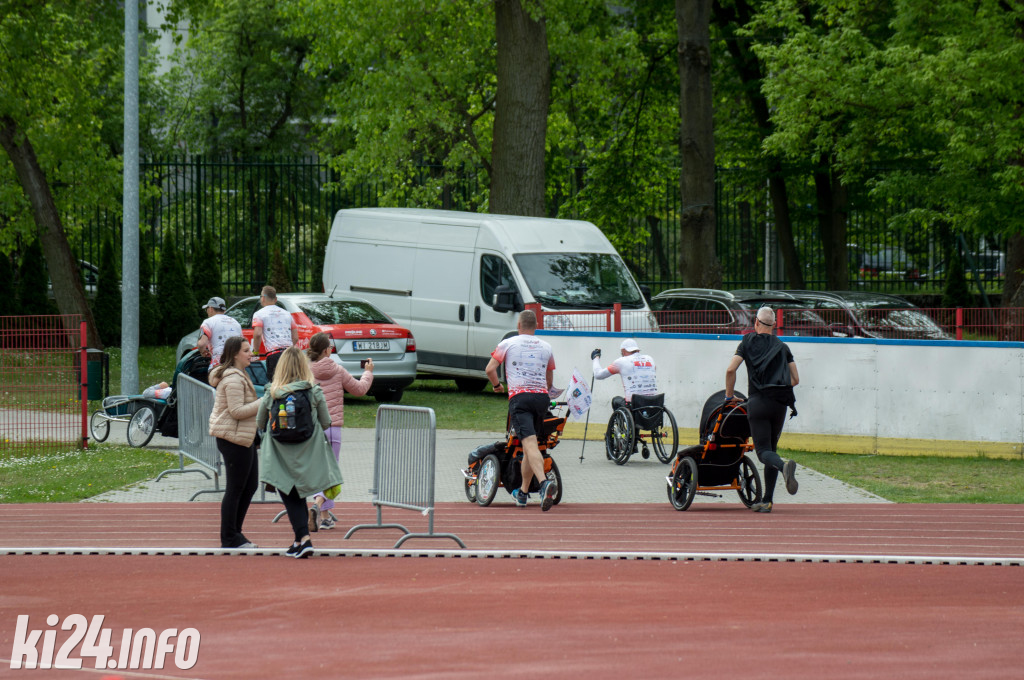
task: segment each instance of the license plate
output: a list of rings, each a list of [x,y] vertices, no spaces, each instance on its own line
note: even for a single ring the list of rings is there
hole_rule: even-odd
[[[371,340],[367,341],[353,341],[353,347],[354,351],[387,351],[391,348],[388,340]]]

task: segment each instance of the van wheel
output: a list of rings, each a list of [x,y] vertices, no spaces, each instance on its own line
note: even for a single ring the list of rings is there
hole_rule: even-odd
[[[403,395],[404,390],[401,388],[385,388],[372,394],[378,403],[396,403],[400,401]]]
[[[482,391],[488,383],[488,379],[470,378],[463,377],[454,379],[457,388],[460,392],[473,393]]]

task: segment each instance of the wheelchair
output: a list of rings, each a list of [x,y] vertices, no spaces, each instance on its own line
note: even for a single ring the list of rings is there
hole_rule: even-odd
[[[609,458],[619,465],[624,465],[640,444],[642,457],[646,460],[650,455],[649,442],[659,462],[667,464],[676,457],[678,446],[678,430],[675,418],[669,409],[664,406],[664,394],[648,395],[633,394],[631,403],[616,408],[610,417],[605,434],[606,452]]]

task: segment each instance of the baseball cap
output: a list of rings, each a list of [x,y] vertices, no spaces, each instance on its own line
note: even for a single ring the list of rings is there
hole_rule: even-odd
[[[635,340],[631,338],[627,338],[622,342],[620,346],[620,350],[631,352],[639,351],[639,347]]]
[[[218,297],[212,297],[205,305],[200,308],[203,309],[211,308],[222,311],[226,311],[226,306],[225,302],[222,298]]]

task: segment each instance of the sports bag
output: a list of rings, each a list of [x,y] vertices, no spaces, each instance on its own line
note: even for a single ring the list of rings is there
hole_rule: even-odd
[[[309,389],[284,394],[280,397],[273,400],[270,413],[270,428],[271,436],[277,441],[287,443],[299,443],[308,440],[314,432],[314,424]],[[282,428],[279,413],[285,408],[287,426]]]

